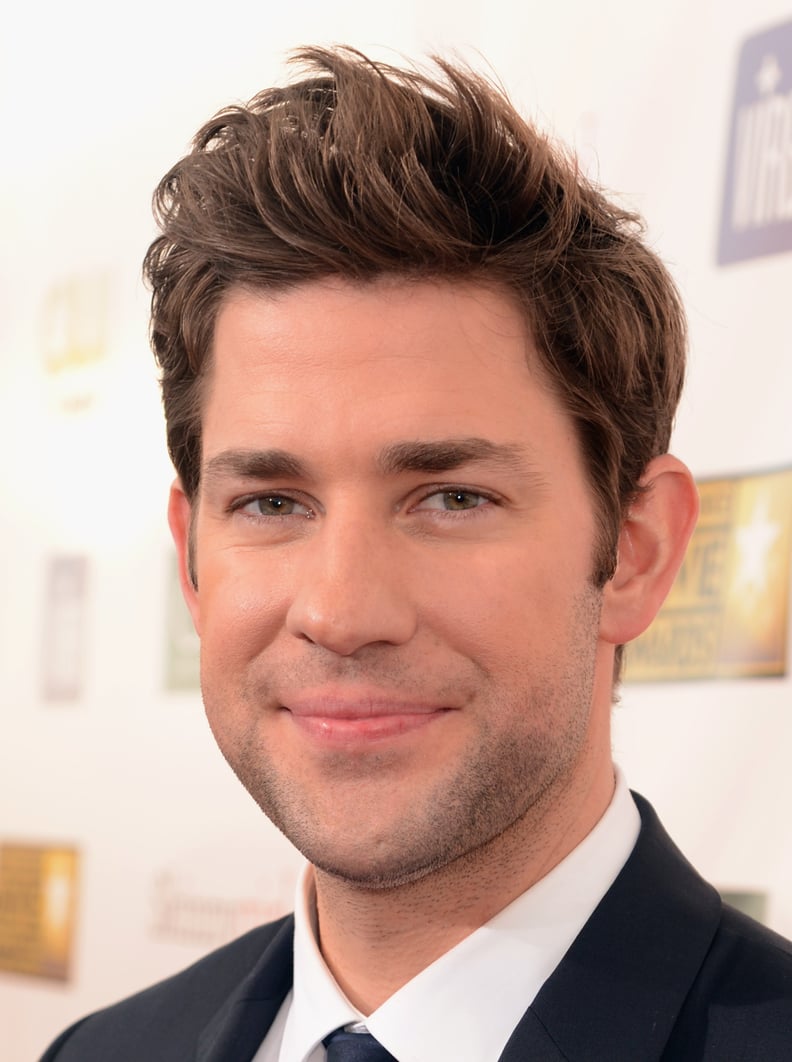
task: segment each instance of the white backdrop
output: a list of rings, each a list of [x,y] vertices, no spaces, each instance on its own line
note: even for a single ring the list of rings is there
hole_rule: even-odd
[[[153,366],[146,340],[147,295],[139,281],[140,260],[154,232],[149,210],[150,191],[206,116],[280,78],[284,52],[303,43],[348,42],[384,59],[452,51],[497,73],[523,111],[576,146],[585,165],[648,218],[651,238],[679,280],[690,314],[692,359],[674,447],[699,476],[792,464],[791,253],[718,269],[714,259],[737,53],[743,38],[792,17],[789,0],[632,2],[426,0],[376,4],[306,0],[291,5],[235,0],[212,4],[142,0],[123,9],[48,0],[42,5],[16,5],[0,39],[0,103],[3,137],[0,201],[0,541],[4,558],[0,618],[0,839],[77,845],[83,861],[72,979],[64,984],[0,972],[0,1053],[6,1062],[28,1062],[67,1021],[182,966],[221,940],[288,907],[298,858],[255,808],[214,749],[197,694],[164,692],[165,628],[170,552],[163,511],[170,477]],[[628,687],[616,712],[616,755],[633,787],[650,796],[683,850],[719,886],[769,893],[768,922],[792,936],[792,865],[788,821],[792,800],[792,685],[786,679]],[[88,557],[84,638],[87,654],[81,698],[57,704],[41,696],[42,616],[48,558],[72,553]],[[44,359],[71,325],[57,318],[58,295],[77,280],[88,322],[104,314],[103,359],[71,375],[46,372]]]

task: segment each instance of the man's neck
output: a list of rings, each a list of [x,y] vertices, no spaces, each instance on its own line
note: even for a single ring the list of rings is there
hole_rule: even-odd
[[[417,974],[489,920],[548,873],[585,838],[607,809],[614,791],[613,767],[608,761],[583,786],[577,785],[560,800],[556,792],[549,793],[511,828],[485,846],[411,883],[394,888],[368,889],[315,869],[319,942],[325,962],[348,999],[363,1013],[368,1015]]]

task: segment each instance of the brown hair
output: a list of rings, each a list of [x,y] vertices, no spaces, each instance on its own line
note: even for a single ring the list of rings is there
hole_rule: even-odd
[[[200,484],[201,386],[211,355],[214,322],[221,300],[232,286],[281,288],[332,274],[363,281],[384,275],[478,279],[504,286],[520,301],[550,381],[575,422],[596,500],[601,532],[593,579],[602,586],[613,573],[619,529],[648,461],[666,450],[684,375],[685,321],[676,289],[660,260],[643,242],[639,218],[613,204],[580,173],[574,160],[521,118],[501,92],[481,76],[438,59],[438,77],[376,63],[350,48],[309,48],[295,54],[306,75],[285,87],[263,90],[246,105],[224,109],[198,132],[191,151],[160,182],[153,201],[162,233],[147,252],[144,271],[152,289],[152,343],[161,371],[169,450],[187,495],[193,498]]]

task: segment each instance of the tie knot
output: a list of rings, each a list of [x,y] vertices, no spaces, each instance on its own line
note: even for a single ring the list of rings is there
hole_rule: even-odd
[[[373,1036],[366,1032],[348,1032],[343,1029],[339,1029],[332,1033],[323,1041],[327,1049],[327,1062],[398,1062]]]

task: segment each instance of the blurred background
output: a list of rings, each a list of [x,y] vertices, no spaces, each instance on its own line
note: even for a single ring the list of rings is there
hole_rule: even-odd
[[[220,5],[144,0],[124,8],[47,0],[6,13],[0,44],[0,105],[3,144],[0,174],[0,702],[0,1054],[6,1062],[29,1062],[63,1026],[85,1013],[182,967],[235,934],[289,909],[299,858],[261,815],[220,758],[204,720],[196,680],[196,643],[178,596],[164,507],[171,480],[139,266],[154,231],[149,204],[153,187],[211,113],[283,78],[286,52],[301,44],[346,42],[384,60],[454,54],[499,78],[523,113],[574,147],[585,170],[647,219],[649,236],[679,282],[689,312],[692,363],[673,448],[706,484],[705,532],[680,590],[679,610],[637,662],[616,710],[616,757],[632,786],[651,798],[678,844],[706,876],[791,937],[792,686],[787,672],[792,436],[792,4],[778,0],[667,0],[662,4],[453,0],[388,3],[226,0]]]

